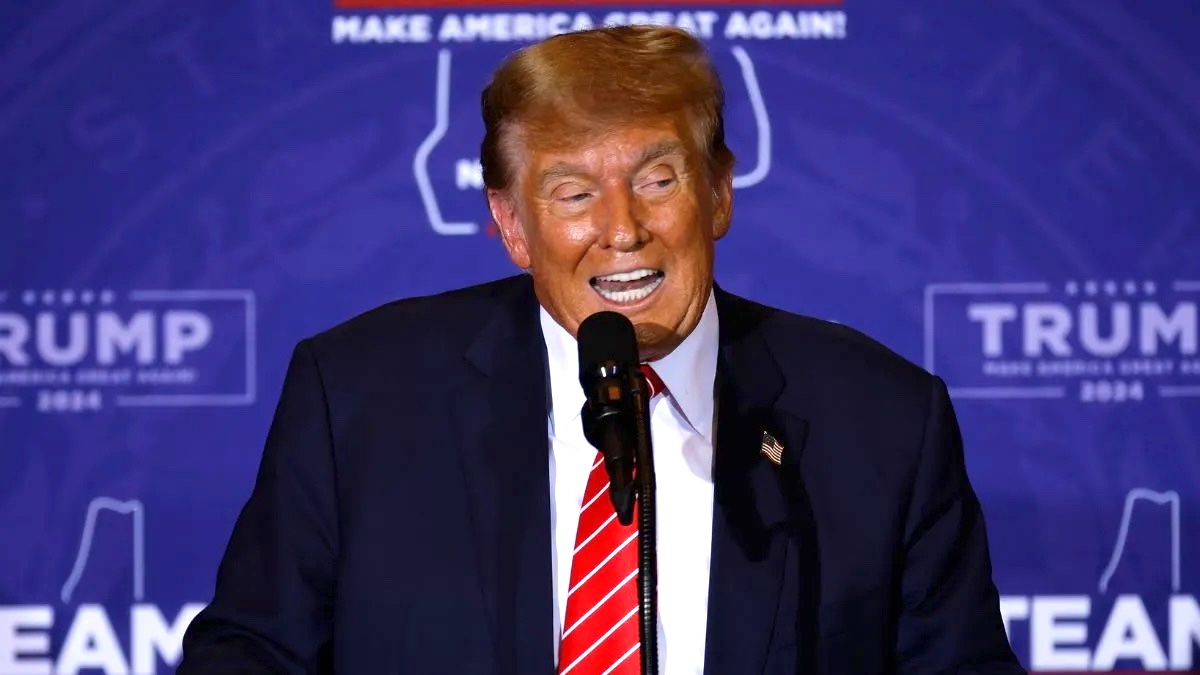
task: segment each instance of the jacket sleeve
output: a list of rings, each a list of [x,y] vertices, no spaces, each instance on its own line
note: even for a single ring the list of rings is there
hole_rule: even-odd
[[[984,520],[979,502],[967,476],[961,432],[943,380],[935,377],[905,525],[904,561],[901,594],[902,609],[897,629],[897,650],[901,673],[916,675],[952,674],[1013,675],[1026,673],[1011,649],[1000,615],[998,592],[994,584]]]
[[[320,672],[327,669],[332,631],[332,611],[338,543],[337,496],[329,411],[319,368],[309,341],[301,341],[294,350],[268,436],[252,493],[240,514],[218,570],[214,598],[188,627],[183,639],[183,657],[177,672],[182,675]]]

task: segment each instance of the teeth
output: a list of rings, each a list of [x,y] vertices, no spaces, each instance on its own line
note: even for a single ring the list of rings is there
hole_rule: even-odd
[[[627,282],[631,281],[635,281],[658,273],[656,269],[644,268],[627,272],[612,274],[610,275],[598,276],[597,279],[605,281]]]
[[[635,303],[647,297],[659,287],[663,281],[663,277],[658,277],[644,287],[638,289],[619,291],[613,291],[607,290],[597,287],[593,287],[602,297],[611,302],[620,304]]]

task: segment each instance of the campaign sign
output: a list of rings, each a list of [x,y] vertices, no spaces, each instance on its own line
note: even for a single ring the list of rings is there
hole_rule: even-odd
[[[1130,403],[1156,398],[1200,397],[1200,281],[1091,281],[935,284],[927,286],[925,301],[925,367],[943,376],[957,398],[1070,399],[1088,403]]]
[[[0,405],[7,407],[30,407],[42,412],[85,412],[111,408],[169,406],[234,406],[251,404],[255,398],[255,313],[253,292],[238,290],[28,291],[0,295]]]

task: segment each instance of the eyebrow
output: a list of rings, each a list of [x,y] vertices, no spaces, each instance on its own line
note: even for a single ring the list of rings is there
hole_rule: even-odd
[[[651,145],[644,149],[636,162],[635,166],[639,168],[652,161],[673,155],[683,155],[683,145],[679,141],[671,140],[664,140]],[[586,173],[585,169],[581,166],[564,162],[558,162],[548,167],[540,173],[538,180],[539,189],[544,189],[547,183],[555,179]]]
[[[673,155],[683,155],[683,145],[678,141],[671,140],[669,141],[662,141],[648,147],[643,152],[637,163],[638,168],[654,160]]]

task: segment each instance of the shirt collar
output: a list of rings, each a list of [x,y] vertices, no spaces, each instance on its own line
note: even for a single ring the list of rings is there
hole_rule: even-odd
[[[710,294],[698,325],[684,341],[668,355],[650,364],[665,384],[670,398],[693,428],[709,442],[713,442],[714,387],[717,363],[719,324],[714,292]],[[551,419],[555,429],[564,429],[580,416],[585,399],[579,380],[577,346],[575,338],[555,321],[543,307],[540,311],[540,319],[549,362]]]

